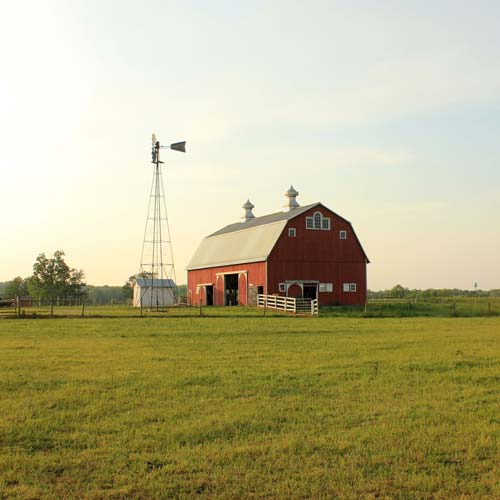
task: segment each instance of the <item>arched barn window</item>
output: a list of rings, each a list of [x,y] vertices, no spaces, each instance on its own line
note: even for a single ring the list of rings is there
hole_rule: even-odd
[[[320,212],[316,212],[314,215],[314,228],[317,229],[321,229],[322,225],[322,215]]]
[[[330,222],[330,218],[324,217],[319,211],[314,213],[312,217],[306,217],[306,229],[325,230],[331,230]]]

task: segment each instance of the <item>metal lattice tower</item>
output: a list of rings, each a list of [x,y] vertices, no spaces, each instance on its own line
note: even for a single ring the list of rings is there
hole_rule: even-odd
[[[141,304],[152,309],[158,309],[167,305],[176,303],[178,298],[172,246],[166,204],[166,199],[161,166],[164,162],[160,160],[160,149],[168,148],[179,151],[185,152],[185,142],[175,143],[168,146],[161,146],[153,133],[152,140],[152,161],[154,168],[149,200],[141,257],[140,272],[139,277],[145,280],[145,284],[141,292]],[[142,304],[143,296],[146,302]]]

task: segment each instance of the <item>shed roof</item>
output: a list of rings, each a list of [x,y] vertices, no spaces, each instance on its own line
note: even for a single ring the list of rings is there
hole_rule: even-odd
[[[136,278],[135,282],[138,286],[143,287],[158,287],[171,288],[175,287],[175,282],[171,279],[164,279]]]

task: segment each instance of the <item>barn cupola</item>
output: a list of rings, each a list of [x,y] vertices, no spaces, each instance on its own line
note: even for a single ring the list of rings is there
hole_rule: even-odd
[[[288,199],[288,201],[284,206],[282,211],[287,212],[299,207],[300,206],[296,200],[296,198],[299,194],[300,193],[295,190],[292,185],[287,192],[286,191],[285,195]]]
[[[247,202],[241,207],[245,210],[245,214],[242,218],[242,223],[247,222],[252,219],[256,217],[254,215],[252,212],[253,207],[254,209],[254,205],[249,201],[251,200],[247,200]]]

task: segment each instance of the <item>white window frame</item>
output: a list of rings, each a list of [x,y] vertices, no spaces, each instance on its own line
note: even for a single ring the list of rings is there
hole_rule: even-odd
[[[325,290],[328,294],[329,293],[333,292],[333,283],[326,283],[325,286]]]
[[[291,227],[289,228],[288,229],[288,236],[291,237],[296,237],[296,228]]]
[[[345,230],[340,230],[339,233],[339,238],[342,240],[346,240],[347,238],[347,231]]]
[[[357,290],[357,284],[355,283],[350,283],[350,292],[356,292]]]
[[[286,283],[279,283],[279,292],[286,292]]]
[[[319,283],[319,286],[318,291],[322,293],[326,291],[326,287],[325,283]]]
[[[311,216],[306,217],[306,229],[319,230],[331,230],[331,223],[329,217],[324,217],[322,213],[317,211]]]
[[[314,228],[314,229],[319,230],[317,229],[322,229],[322,224],[323,218],[321,212],[318,212],[318,211],[313,214]]]
[[[343,283],[343,292],[346,293],[350,292],[350,283]]]

